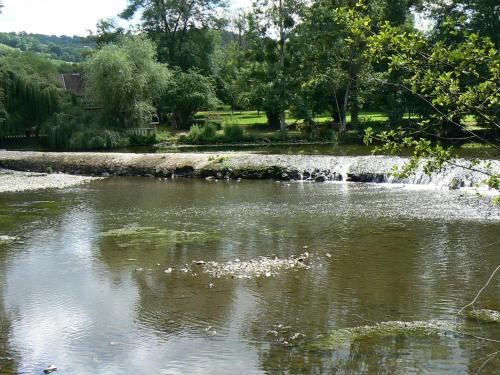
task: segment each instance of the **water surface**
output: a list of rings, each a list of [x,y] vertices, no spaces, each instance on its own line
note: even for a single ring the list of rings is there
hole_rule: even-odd
[[[295,373],[299,374],[342,373],[474,373],[498,344],[456,334],[444,336],[374,338],[359,340],[340,350],[311,350],[309,345],[336,328],[353,327],[382,321],[439,319],[459,323],[462,331],[479,336],[499,339],[500,328],[455,318],[454,312],[471,300],[500,260],[500,209],[489,207],[475,195],[421,188],[417,190],[384,185],[285,183],[262,181],[216,182],[188,179],[164,180],[141,178],[114,178],[71,189],[0,195],[0,234],[19,238],[12,242],[0,244],[0,374],[39,373],[52,362],[59,368],[57,374],[232,374]],[[214,279],[192,265],[192,261],[246,261],[272,255],[284,259],[306,251],[311,254],[310,269],[284,270],[273,276],[249,279],[227,278]],[[498,277],[478,301],[478,307],[500,309]],[[499,370],[498,357],[484,365],[481,373],[492,374]],[[186,263],[192,271],[179,271]]]

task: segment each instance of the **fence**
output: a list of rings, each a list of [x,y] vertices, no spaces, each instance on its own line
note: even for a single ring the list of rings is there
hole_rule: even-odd
[[[46,138],[47,136],[43,134],[36,135],[32,134],[31,135],[23,134],[18,134],[14,135],[0,135],[0,138],[3,138],[4,140],[11,139],[33,139]]]
[[[131,135],[147,136],[151,135],[156,134],[157,130],[156,127],[146,127],[142,128],[131,128],[126,130],[126,134]]]

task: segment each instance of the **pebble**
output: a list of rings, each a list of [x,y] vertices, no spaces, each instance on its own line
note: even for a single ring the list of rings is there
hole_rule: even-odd
[[[169,269],[166,269],[165,268],[164,273],[168,274],[172,273],[173,269],[171,268],[167,268]]]
[[[43,372],[46,374],[47,374],[57,371],[57,367],[56,366],[52,364],[53,365],[49,365]]]
[[[301,269],[307,269],[311,268],[306,263],[310,256],[309,253],[305,253],[298,256],[297,258],[293,257],[282,259],[276,257],[272,258],[266,257],[260,257],[256,260],[243,261],[237,259],[223,263],[213,262],[207,262],[203,267],[204,272],[215,278],[228,277],[239,279],[248,279],[262,276],[269,277],[276,274],[279,270],[286,269],[292,269],[296,270]]]

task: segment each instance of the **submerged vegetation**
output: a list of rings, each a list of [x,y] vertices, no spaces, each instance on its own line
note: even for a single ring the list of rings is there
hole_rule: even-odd
[[[335,350],[346,349],[355,342],[360,340],[379,339],[390,337],[411,337],[444,336],[445,332],[454,331],[456,326],[448,322],[436,320],[428,321],[414,321],[410,322],[398,321],[392,321],[377,323],[373,325],[348,328],[336,329],[313,343],[309,344],[309,349],[324,350]]]
[[[480,309],[476,310],[472,310],[467,312],[466,315],[468,319],[477,321],[485,323],[500,323],[500,312],[496,311],[497,310],[483,309]]]
[[[183,231],[170,229],[151,227],[128,226],[123,228],[109,230],[100,234],[104,238],[110,238],[117,242],[117,246],[122,247],[126,247],[143,246],[148,243],[148,246],[159,247],[172,244],[182,244],[201,243],[217,239],[218,237],[216,233],[211,233],[192,231]]]

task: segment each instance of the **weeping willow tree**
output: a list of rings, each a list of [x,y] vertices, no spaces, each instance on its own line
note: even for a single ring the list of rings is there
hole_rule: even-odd
[[[60,109],[60,96],[59,89],[54,85],[43,82],[39,80],[28,79],[17,73],[12,70],[0,69],[0,136],[23,133],[27,130],[38,130],[46,120]]]

